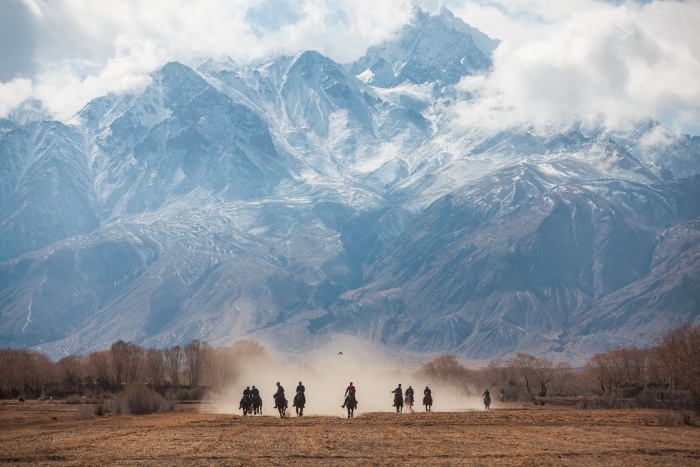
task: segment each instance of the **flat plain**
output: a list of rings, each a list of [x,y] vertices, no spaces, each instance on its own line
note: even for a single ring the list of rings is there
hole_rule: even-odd
[[[351,420],[341,417],[340,409],[337,417],[309,415],[284,419],[271,415],[254,417],[210,412],[208,404],[179,404],[174,412],[145,415],[116,415],[79,419],[79,406],[52,401],[0,401],[0,463],[11,465],[70,465],[89,466],[112,465],[166,465],[170,466],[223,465],[345,466],[350,465],[404,466],[503,465],[594,465],[606,466],[651,465],[700,465],[700,430],[694,417],[689,425],[682,422],[682,416],[674,412],[640,409],[607,409],[585,410],[570,407],[539,406],[513,403],[496,406],[489,411],[421,412],[397,414],[389,412],[359,413]]]

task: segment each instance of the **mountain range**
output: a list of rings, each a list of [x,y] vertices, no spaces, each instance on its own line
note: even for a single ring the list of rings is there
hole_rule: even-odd
[[[462,97],[456,84],[466,75],[488,75],[498,43],[444,10],[434,17],[417,9],[410,24],[351,64],[340,64],[312,50],[243,68],[230,61],[205,60],[192,67],[174,61],[153,72],[150,84],[137,92],[107,95],[93,100],[67,122],[50,120],[39,101],[26,101],[0,122],[0,346],[33,347],[57,357],[105,348],[121,338],[149,347],[165,347],[198,339],[220,346],[244,337],[271,342],[284,351],[299,353],[347,334],[400,351],[428,354],[453,353],[471,359],[488,359],[523,352],[574,360],[616,346],[648,346],[669,327],[700,320],[700,138],[676,134],[648,118],[629,131],[577,127],[554,131],[522,126],[501,130],[461,122],[453,108]]]

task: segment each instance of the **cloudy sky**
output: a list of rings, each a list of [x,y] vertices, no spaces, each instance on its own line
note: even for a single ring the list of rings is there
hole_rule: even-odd
[[[314,49],[344,64],[361,56],[367,47],[389,38],[410,19],[413,5],[435,14],[443,5],[472,26],[503,42],[495,54],[494,71],[487,76],[467,79],[459,85],[478,98],[468,104],[468,114],[483,119],[496,109],[506,109],[513,120],[543,124],[581,120],[617,127],[643,117],[656,118],[673,130],[700,136],[700,1],[529,0],[53,0],[0,0],[0,117],[27,97],[40,98],[57,119],[67,119],[92,98],[103,94],[133,90],[148,83],[148,73],[170,60],[187,62],[204,57],[231,57],[242,66],[301,50]]]

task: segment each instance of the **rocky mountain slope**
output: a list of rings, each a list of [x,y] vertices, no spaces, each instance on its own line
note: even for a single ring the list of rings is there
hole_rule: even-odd
[[[173,62],[152,73],[152,84],[137,94],[109,95],[94,100],[69,122],[48,121],[38,102],[28,102],[0,122],[0,346],[34,346],[57,356],[107,347],[119,338],[158,348],[199,339],[221,346],[244,336],[261,339],[287,351],[302,351],[346,333],[409,352],[454,352],[469,358],[493,358],[521,351],[573,359],[617,345],[647,345],[669,326],[700,320],[700,138],[675,135],[655,122],[644,121],[632,132],[575,129],[545,133],[524,126],[495,132],[477,126],[467,127],[454,117],[455,85],[463,75],[487,72],[496,42],[444,11],[436,17],[419,12],[394,40],[372,48],[352,65],[341,65],[311,50],[248,69],[208,60],[195,69]]]

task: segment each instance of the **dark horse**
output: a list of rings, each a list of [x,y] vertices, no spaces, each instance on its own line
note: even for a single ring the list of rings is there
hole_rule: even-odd
[[[281,396],[275,397],[275,408],[278,409],[279,415],[280,413],[281,418],[286,418],[286,411],[288,407],[288,402],[286,398],[284,396],[280,395]]]
[[[425,395],[423,399],[423,404],[426,408],[426,411],[430,412],[431,411],[431,407],[433,403],[433,400],[431,396],[429,395]]]
[[[396,413],[400,413],[402,412],[404,400],[402,395],[401,392],[396,392],[394,396],[394,405],[396,409]]]
[[[489,410],[490,408],[491,400],[490,395],[486,394],[485,396],[484,394],[484,399],[483,399],[485,407],[485,410]]]
[[[296,394],[293,401],[293,405],[296,409],[296,412],[298,416],[302,416],[306,401],[304,393],[299,391]]]
[[[357,401],[354,395],[355,394],[349,394],[345,399],[344,407],[348,408],[347,409],[348,417],[346,418],[350,419],[354,417],[354,412],[357,408]]]
[[[246,395],[242,397],[238,408],[243,410],[243,415],[245,416],[248,414],[252,414],[253,412],[253,400],[251,396],[247,395]]]
[[[262,409],[263,401],[261,395],[256,395],[258,396],[252,396],[253,410],[253,414],[258,415],[262,415]]]

